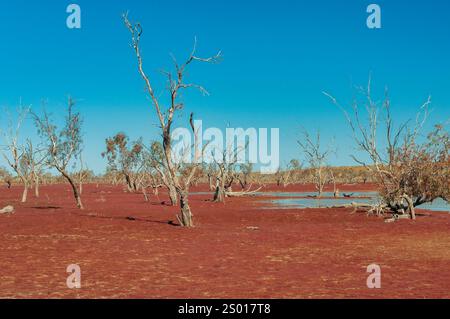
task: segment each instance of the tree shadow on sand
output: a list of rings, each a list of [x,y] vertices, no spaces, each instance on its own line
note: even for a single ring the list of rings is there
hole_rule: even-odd
[[[77,216],[92,218],[104,219],[113,220],[122,220],[132,222],[154,223],[168,225],[176,227],[180,227],[180,225],[176,223],[172,220],[165,221],[148,219],[135,217],[131,216],[104,216],[96,214],[84,214],[76,213]]]
[[[44,210],[57,210],[62,208],[63,207],[53,206],[35,206],[30,208],[33,208],[31,209]]]

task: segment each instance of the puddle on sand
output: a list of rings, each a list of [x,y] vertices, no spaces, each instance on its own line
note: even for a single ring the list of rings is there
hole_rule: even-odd
[[[360,203],[378,203],[378,193],[374,192],[353,192],[348,194],[352,194],[352,198],[326,198],[329,197],[333,197],[333,193],[323,193],[324,198],[320,199],[312,198],[305,198],[309,196],[314,196],[318,193],[310,192],[297,192],[283,193],[272,192],[268,193],[258,193],[258,196],[262,196],[279,197],[276,199],[265,201],[268,205],[264,209],[299,209],[308,207],[311,208],[321,208],[331,206],[336,206],[350,204],[353,202]],[[441,199],[436,199],[433,203],[421,205],[418,209],[424,209],[434,211],[450,212],[450,204]]]

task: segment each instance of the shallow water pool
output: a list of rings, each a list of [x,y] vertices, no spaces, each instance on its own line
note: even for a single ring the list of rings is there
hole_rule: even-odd
[[[272,192],[270,193],[258,193],[258,196],[263,196],[278,197],[277,199],[267,200],[267,204],[266,209],[281,209],[312,208],[322,208],[331,206],[335,206],[351,204],[352,202],[361,203],[376,203],[380,200],[377,192],[352,192],[352,198],[346,198],[342,197],[336,198],[325,198],[328,197],[333,197],[333,193],[323,193],[324,198],[320,199],[314,198],[304,198],[310,196],[314,196],[318,193],[310,192],[298,192],[282,193]],[[436,199],[433,203],[421,205],[418,209],[424,209],[434,211],[450,212],[450,204],[441,199]]]

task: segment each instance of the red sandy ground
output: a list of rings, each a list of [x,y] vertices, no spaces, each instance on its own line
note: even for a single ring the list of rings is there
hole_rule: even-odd
[[[41,199],[35,199],[31,193],[29,203],[22,205],[17,202],[21,189],[0,189],[0,206],[11,204],[16,207],[16,214],[10,217],[0,216],[0,298],[367,298],[450,298],[450,213],[429,213],[415,221],[402,221],[395,223],[384,223],[382,219],[361,214],[353,214],[348,210],[315,209],[301,210],[263,210],[260,198],[232,198],[225,205],[208,202],[210,195],[196,195],[190,198],[196,224],[195,230],[172,226],[168,221],[175,221],[176,208],[161,205],[161,200],[168,200],[163,194],[160,201],[153,197],[150,203],[145,202],[142,195],[126,193],[119,187],[89,185],[85,187],[83,198],[87,209],[81,212],[75,209],[69,187],[65,185],[42,187]],[[79,264],[82,272],[82,289],[72,291],[66,287],[66,267],[70,264]],[[373,263],[380,264],[382,271],[382,288],[373,290],[366,287],[366,267]],[[309,186],[292,186],[285,189],[272,186],[265,190],[301,191],[313,189]],[[373,188],[373,185],[340,186],[341,192]]]

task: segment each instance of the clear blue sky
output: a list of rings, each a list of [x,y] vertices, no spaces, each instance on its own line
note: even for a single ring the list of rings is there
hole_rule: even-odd
[[[202,84],[212,93],[207,98],[193,92],[186,96],[187,113],[194,111],[207,127],[257,127],[280,128],[282,162],[301,156],[296,143],[300,126],[310,129],[321,128],[324,140],[336,137],[339,154],[332,162],[336,165],[352,164],[349,154],[353,152],[349,131],[342,115],[320,92],[327,90],[344,102],[350,100],[353,93],[352,84],[366,84],[369,72],[373,74],[374,89],[382,94],[385,84],[389,87],[396,115],[402,120],[414,116],[416,109],[431,93],[434,111],[429,123],[442,121],[450,117],[450,2],[439,0],[429,1],[329,0],[307,1],[223,1],[186,1],[52,0],[4,0],[0,4],[0,107],[15,108],[21,96],[25,103],[39,109],[41,98],[49,99],[49,109],[56,115],[60,114],[68,93],[77,98],[84,117],[85,158],[90,168],[100,172],[106,165],[100,154],[104,149],[104,138],[123,130],[133,138],[143,136],[147,141],[157,138],[156,118],[144,92],[143,84],[136,70],[135,58],[129,46],[130,37],[121,20],[121,13],[128,10],[132,19],[140,21],[144,27],[142,47],[146,68],[161,91],[165,81],[159,76],[158,69],[170,67],[170,51],[180,59],[190,52],[194,36],[199,39],[198,54],[209,55],[221,48],[225,60],[219,65],[197,65],[188,73],[192,81]],[[372,2],[380,4],[382,9],[382,30],[369,30],[366,26],[366,6]],[[82,11],[82,30],[69,30],[66,26],[66,6],[71,3],[80,4]],[[22,135],[35,135],[32,123],[28,123]]]

